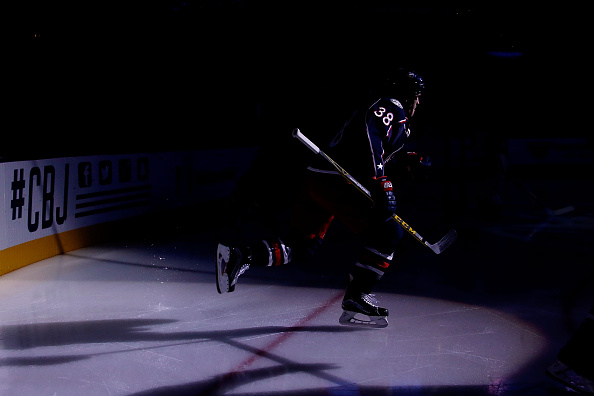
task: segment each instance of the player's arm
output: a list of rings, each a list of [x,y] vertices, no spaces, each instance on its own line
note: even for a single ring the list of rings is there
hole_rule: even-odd
[[[371,163],[374,168],[372,174],[376,177],[384,176],[384,165],[385,167],[384,155],[385,151],[383,145],[384,138],[390,134],[393,128],[392,123],[394,119],[394,115],[389,104],[384,100],[380,100],[370,107],[366,115],[366,126],[369,142],[371,158]]]
[[[367,111],[366,124],[372,159],[374,168],[373,173],[374,187],[371,192],[376,203],[376,213],[383,219],[389,219],[396,210],[396,202],[391,181],[387,177],[384,172],[385,165],[384,156],[385,152],[383,142],[389,140],[389,136],[394,127],[393,124],[395,115],[389,102],[385,100],[379,100]]]

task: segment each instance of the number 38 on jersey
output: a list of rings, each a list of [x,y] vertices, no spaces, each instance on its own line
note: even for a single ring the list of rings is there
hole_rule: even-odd
[[[382,107],[379,107],[377,111],[374,111],[374,115],[378,117],[382,118],[382,122],[387,126],[390,125],[394,118],[394,114],[390,112],[386,113],[386,108]]]

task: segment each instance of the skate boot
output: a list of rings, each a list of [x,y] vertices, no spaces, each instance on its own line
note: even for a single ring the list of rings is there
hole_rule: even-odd
[[[220,294],[224,293],[233,292],[239,276],[245,272],[249,268],[251,259],[249,255],[242,251],[238,248],[226,246],[220,243],[217,248],[216,265],[215,269],[216,273],[217,290]]]
[[[359,326],[374,328],[383,328],[388,326],[387,315],[388,317],[388,309],[379,307],[378,302],[372,294],[360,293],[349,293],[348,290],[342,303],[343,313],[339,319],[339,323],[344,325]]]

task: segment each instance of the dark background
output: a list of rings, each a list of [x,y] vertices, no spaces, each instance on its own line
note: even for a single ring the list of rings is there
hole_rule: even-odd
[[[577,6],[519,5],[512,2],[475,2],[301,1],[164,0],[121,2],[70,2],[24,1],[2,6],[4,85],[0,119],[4,135],[0,155],[4,160],[44,158],[56,156],[258,145],[288,134],[296,126],[310,133],[342,122],[344,108],[366,82],[398,66],[410,66],[423,74],[428,86],[414,131],[439,138],[473,137],[477,130],[507,137],[586,137],[590,135],[578,118],[589,109],[586,8]]]

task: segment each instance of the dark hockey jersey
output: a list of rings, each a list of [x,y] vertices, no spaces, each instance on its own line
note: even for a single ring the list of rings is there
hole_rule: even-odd
[[[373,177],[383,176],[385,165],[394,155],[402,149],[410,133],[406,116],[402,105],[398,100],[390,98],[380,98],[371,104],[368,108],[355,111],[350,119],[346,122],[344,126],[327,145],[321,145],[320,148],[354,177],[362,183],[367,185]],[[312,171],[328,173],[338,173],[327,163],[317,162],[308,168]]]

